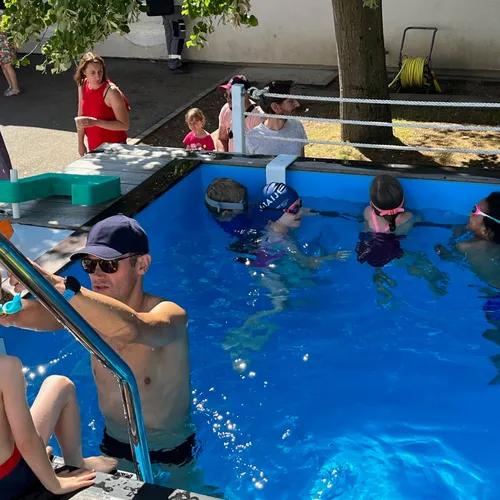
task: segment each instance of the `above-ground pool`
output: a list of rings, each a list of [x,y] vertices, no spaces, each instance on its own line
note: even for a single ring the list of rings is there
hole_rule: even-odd
[[[496,383],[499,348],[481,335],[491,327],[482,309],[493,292],[469,270],[465,260],[445,263],[433,250],[437,243],[447,244],[451,230],[438,227],[417,227],[403,242],[403,248],[413,258],[407,263],[393,262],[380,273],[356,260],[355,249],[362,226],[354,220],[316,216],[304,218],[297,238],[314,255],[341,249],[354,251],[347,261],[327,260],[313,270],[278,262],[273,270],[248,267],[234,259],[238,255],[228,249],[229,237],[213,222],[202,201],[206,187],[215,177],[232,177],[248,185],[252,200],[265,182],[264,169],[205,165],[196,169],[136,216],[150,236],[153,264],[146,278],[146,290],[178,303],[188,311],[192,374],[193,413],[202,447],[198,465],[204,470],[206,483],[218,487],[228,499],[409,499],[497,499],[500,491],[498,460],[500,391]],[[41,333],[2,329],[7,352],[20,357],[28,370],[29,396],[32,400],[44,377],[52,373],[63,373],[75,381],[81,405],[85,454],[97,454],[103,428],[87,352],[67,332]],[[465,223],[470,206],[499,187],[495,184],[403,178],[407,207],[421,212],[426,220],[441,223]],[[286,180],[303,196],[305,206],[361,214],[368,200],[368,188],[373,175],[288,171]],[[66,270],[88,285],[88,279],[76,263]]]

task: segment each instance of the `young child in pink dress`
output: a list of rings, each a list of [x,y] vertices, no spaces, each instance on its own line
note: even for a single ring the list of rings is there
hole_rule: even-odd
[[[186,123],[191,131],[184,139],[183,142],[188,150],[200,150],[211,151],[215,150],[215,145],[212,137],[204,128],[206,121],[203,112],[197,108],[192,108],[187,113],[185,117]]]

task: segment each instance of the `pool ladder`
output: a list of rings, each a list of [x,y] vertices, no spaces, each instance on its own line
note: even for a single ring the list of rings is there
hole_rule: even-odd
[[[143,418],[138,388],[134,375],[130,368],[110,346],[103,340],[89,324],[61,295],[11,242],[0,232],[0,263],[9,271],[14,274],[32,295],[36,297],[41,304],[50,311],[61,324],[72,333],[83,346],[114,374],[118,381],[128,425],[131,450],[137,476],[142,481],[153,484],[153,477],[148,449],[146,431]]]

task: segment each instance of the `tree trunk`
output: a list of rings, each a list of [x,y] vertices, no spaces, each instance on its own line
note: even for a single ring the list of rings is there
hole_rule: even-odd
[[[389,99],[382,14],[382,0],[377,8],[371,8],[363,6],[363,0],[332,0],[338,57],[340,92],[341,97],[354,98]],[[392,122],[391,107],[387,105],[350,103],[342,103],[340,107],[340,119],[355,120]],[[379,127],[348,125],[342,124],[342,140],[350,142],[375,143],[384,143],[391,140],[393,136],[391,127]]]

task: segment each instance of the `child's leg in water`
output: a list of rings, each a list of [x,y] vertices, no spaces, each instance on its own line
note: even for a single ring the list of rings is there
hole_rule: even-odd
[[[248,317],[242,326],[231,330],[225,338],[223,342],[223,347],[227,350],[231,351],[231,357],[247,363],[248,360],[244,359],[249,351],[260,351],[271,335],[277,329],[277,325],[270,322],[270,317],[286,309],[286,303],[289,295],[289,291],[284,280],[278,275],[267,271],[260,276],[260,285],[269,291],[268,296],[270,297],[273,308],[271,309],[257,312]]]
[[[397,286],[397,282],[390,278],[381,268],[377,268],[373,275],[373,282],[376,286],[377,292],[384,298],[377,301],[378,304],[384,307],[390,304],[390,303],[394,297],[391,292],[386,286],[393,288]]]
[[[447,294],[447,286],[450,281],[449,276],[445,273],[441,271],[431,263],[426,255],[422,252],[415,253],[405,250],[405,256],[399,261],[406,267],[409,274],[415,277],[422,278],[428,282],[429,288],[434,294],[437,297],[443,296]]]

